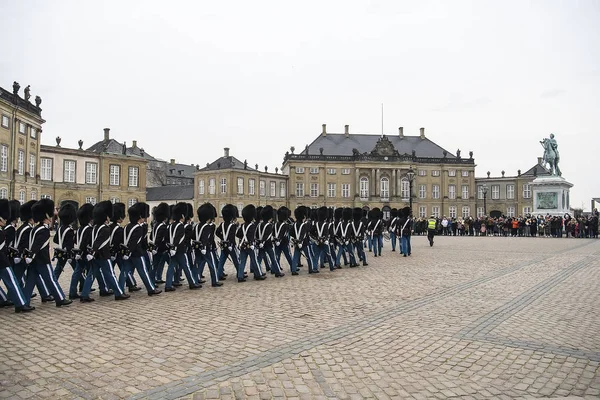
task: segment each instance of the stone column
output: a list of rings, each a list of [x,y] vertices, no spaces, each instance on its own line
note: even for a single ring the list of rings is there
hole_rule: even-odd
[[[390,181],[390,185],[391,187],[390,189],[391,197],[395,197],[396,195],[396,181],[397,171],[398,170],[394,169],[392,171],[392,177]]]
[[[360,170],[361,169],[357,168],[355,170],[355,196],[360,196]]]
[[[375,182],[375,196],[378,197],[380,196],[380,169],[376,169]]]
[[[373,197],[375,194],[375,169],[372,169],[371,171],[370,188],[369,192],[369,197]]]

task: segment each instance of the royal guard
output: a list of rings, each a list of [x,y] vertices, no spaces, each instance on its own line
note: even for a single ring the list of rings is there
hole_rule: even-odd
[[[172,209],[171,217],[172,221],[168,229],[168,241],[167,246],[169,249],[170,260],[167,271],[166,279],[165,292],[175,291],[173,284],[173,280],[175,273],[175,268],[178,267],[182,269],[185,274],[189,284],[189,289],[198,289],[202,287],[196,280],[192,273],[187,253],[189,245],[186,239],[184,224],[188,210],[187,203],[178,203]]]
[[[413,226],[412,211],[410,207],[406,207],[400,210],[400,216],[399,220],[397,224],[396,234],[401,238],[401,252],[405,258],[406,257],[411,255],[411,239]]]
[[[211,278],[211,284],[214,288],[222,286],[222,282],[219,282],[219,277],[217,261],[214,257],[212,252],[212,248],[214,241],[214,225],[210,223],[215,218],[214,211],[210,204],[206,203],[200,206],[197,210],[197,214],[199,222],[193,229],[192,249],[195,253],[195,265],[193,270],[196,277],[200,279],[203,274],[205,265],[208,265]]]
[[[236,211],[235,207],[231,204],[226,204],[221,211],[223,222],[220,223],[215,232],[215,236],[220,240],[219,245],[221,249],[217,270],[220,271],[224,271],[224,265],[228,257],[230,258],[233,264],[236,269],[238,282],[242,282],[245,281],[244,270],[240,268],[235,237],[237,226],[234,222]]]
[[[273,239],[275,246],[275,255],[280,266],[281,264],[281,254],[283,253],[290,267],[290,272],[293,272],[293,261],[290,249],[289,231],[291,225],[289,222],[290,211],[287,207],[283,206],[277,210],[277,221],[274,228]]]
[[[239,247],[240,251],[240,267],[244,272],[246,263],[248,258],[250,259],[250,270],[254,275],[254,280],[263,280],[267,278],[262,272],[257,260],[255,242],[256,222],[255,224],[256,214],[256,209],[254,205],[247,205],[242,210],[242,215],[244,222],[239,228],[236,234],[240,241]]]
[[[382,240],[382,231],[383,225],[380,214],[380,208],[374,208],[368,212],[368,216],[369,220],[367,227],[367,232],[370,237],[371,243],[371,247],[375,257],[381,256]]]
[[[358,266],[354,253],[352,227],[352,218],[353,214],[352,209],[347,207],[342,210],[341,220],[336,228],[336,237],[340,247],[337,257],[337,265],[340,265],[341,260],[340,257],[347,254],[349,259],[349,266],[353,268]]]
[[[110,230],[110,245],[111,257],[110,259],[113,266],[117,265],[121,273],[124,269],[124,262],[123,258],[124,250],[122,247],[124,237],[122,224],[126,215],[126,204],[119,202],[113,204],[111,222],[109,226]],[[132,272],[130,270],[126,275],[126,285],[129,292],[135,292],[142,289],[138,287]]]
[[[282,277],[285,275],[282,271],[278,261],[275,256],[272,239],[274,230],[272,222],[274,215],[274,211],[271,205],[266,205],[261,211],[261,222],[257,225],[256,234],[256,245],[257,243],[260,258],[267,261],[271,267],[271,273],[275,274],[276,277]]]
[[[332,235],[328,221],[327,223],[328,211],[327,207],[323,206],[317,210],[317,221],[313,224],[310,235],[314,250],[313,259],[313,265],[319,265],[321,261],[322,257],[326,260],[330,267],[330,271],[335,271],[335,264],[329,251],[329,245]]]
[[[92,220],[92,216],[94,205],[87,203],[81,206],[76,212],[76,216],[79,224],[79,228],[75,234],[75,243],[72,251],[74,259],[74,271],[71,280],[69,290],[69,299],[73,300],[80,298],[77,290],[79,285],[79,292],[82,292],[85,284],[85,278],[89,272],[89,264],[87,260],[88,248],[92,243],[92,233],[93,227]],[[83,279],[84,283],[80,284]]]
[[[156,207],[153,212],[153,217],[154,225],[152,228],[149,245],[150,245],[150,250],[153,255],[153,265],[152,269],[153,273],[152,277],[157,285],[165,282],[162,278],[165,264],[168,263],[169,259],[167,244],[167,232],[169,212],[169,208],[168,204],[163,202]]]
[[[76,207],[71,203],[64,203],[61,207],[58,214],[59,220],[59,227],[54,236],[54,255],[53,260],[57,261],[54,273],[58,280],[66,264],[70,263],[74,271],[73,258],[73,250],[75,243],[75,232],[71,226],[76,219]]]
[[[399,218],[398,219],[399,214],[397,209],[396,208],[392,208],[390,212],[390,215],[391,219],[389,223],[388,230],[389,231],[392,250],[390,251],[395,252],[396,250],[396,245],[398,236],[397,235],[397,226]]]
[[[356,252],[358,257],[362,262],[364,266],[368,266],[366,255],[363,244],[363,239],[365,235],[366,226],[364,224],[363,210],[357,207],[353,209],[353,220],[350,225],[350,233],[352,238],[354,249]]]
[[[309,273],[319,272],[317,267],[313,267],[313,262],[308,252],[309,232],[309,224],[306,220],[307,215],[306,210],[303,206],[299,206],[294,210],[295,222],[290,229],[290,239],[294,248],[292,264],[292,275],[298,275],[297,267],[300,263],[300,259],[302,254],[306,257],[309,268]]]
[[[38,276],[44,280],[54,298],[57,307],[71,304],[73,302],[66,298],[54,274],[51,263],[50,254],[50,229],[54,215],[55,210],[53,201],[49,199],[41,199],[32,206],[31,210],[34,222],[37,224],[33,229],[31,233],[30,246],[25,258],[26,264],[28,265],[26,285],[24,292],[28,305]]]

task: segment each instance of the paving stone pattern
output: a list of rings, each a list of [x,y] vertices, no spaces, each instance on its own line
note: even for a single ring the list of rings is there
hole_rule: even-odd
[[[351,399],[374,398],[527,398],[572,396],[600,398],[600,241],[533,238],[437,238],[432,249],[423,237],[414,237],[412,257],[403,258],[386,247],[382,258],[369,257],[369,266],[307,276],[305,266],[300,276],[239,283],[227,280],[222,288],[203,287],[199,292],[182,289],[151,298],[138,291],[125,303],[102,297],[92,304],[75,304],[63,310],[35,300],[36,312],[18,316],[8,309],[0,309],[3,338],[0,350],[0,398],[144,398],[165,399],[244,398]],[[66,288],[68,276],[60,279]]]

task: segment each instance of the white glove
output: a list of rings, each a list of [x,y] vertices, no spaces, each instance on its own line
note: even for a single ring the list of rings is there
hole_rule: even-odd
[[[19,257],[15,257],[13,260],[15,264],[17,264],[21,263],[22,259]]]
[[[280,241],[277,241],[275,242],[276,246],[280,246],[281,242],[280,244]]]
[[[81,255],[77,254],[76,256],[75,254],[75,260],[81,260]]]
[[[157,253],[157,251],[156,250],[152,250],[151,254],[152,252],[152,255],[156,255]]]
[[[329,241],[327,240],[323,243],[328,246],[329,246]]]
[[[116,257],[115,256],[111,256],[110,258],[112,262],[116,261]]]
[[[229,249],[228,250],[231,252],[233,248],[231,246],[227,248]]]
[[[202,255],[206,255],[207,251],[204,249],[202,249],[201,252]]]
[[[26,264],[30,264],[33,260],[32,258],[26,257],[25,260]]]
[[[123,260],[128,260],[129,258],[129,256],[127,255],[123,255]]]
[[[302,249],[302,243],[299,243],[298,246],[299,249]]]
[[[170,250],[169,253],[171,257],[175,256],[176,252],[175,250]]]
[[[259,249],[260,247],[262,249],[264,246],[263,242],[262,244],[261,242],[259,245]]]
[[[94,259],[93,255],[90,254],[86,255],[87,262],[88,261],[90,261]]]
[[[70,265],[71,264],[73,260],[71,259],[67,259],[67,261]]]
[[[253,245],[250,246],[251,250],[255,250],[255,246]]]

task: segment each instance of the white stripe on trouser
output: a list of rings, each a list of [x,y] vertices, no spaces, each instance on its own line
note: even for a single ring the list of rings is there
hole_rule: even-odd
[[[99,269],[100,276],[101,276],[103,281],[108,285],[107,280],[106,282],[106,277],[105,277],[101,267]],[[107,291],[105,287],[106,292]]]
[[[193,276],[191,270],[187,253],[183,253],[186,261],[186,263],[185,267],[189,273],[190,278],[191,277]],[[189,284],[193,284],[193,282]]]
[[[46,264],[46,266],[49,272],[51,282],[55,289],[60,299],[60,300],[64,300],[64,298],[61,293],[61,291],[57,283],[53,274],[53,270],[52,269],[51,264]],[[43,277],[42,280],[43,282]]]
[[[314,260],[314,256],[313,247],[312,245],[308,245],[308,255],[310,259],[309,261],[307,258],[307,262],[310,268],[314,270],[315,268],[315,266],[312,265]],[[319,267],[317,266],[316,266],[317,269]],[[319,262],[319,260],[316,261]]]
[[[39,279],[40,282],[41,280],[41,285],[42,285],[45,291],[48,295],[51,294],[48,288],[44,279],[40,276]],[[52,270],[51,279],[54,275],[54,273]],[[37,278],[36,279],[37,281]]]
[[[281,273],[282,271],[278,260],[274,253],[274,250],[272,250],[273,258],[272,262],[276,267],[278,271],[278,273]],[[272,253],[268,253],[266,254],[270,254]]]
[[[5,301],[9,300],[8,299],[5,293],[0,286],[0,300]]]
[[[255,251],[251,251],[251,256],[254,257],[254,262],[258,271],[259,275],[263,275],[263,273],[261,269],[260,264],[258,262]]]
[[[213,269],[215,272],[216,282],[219,282],[218,266],[218,262],[219,261],[215,262],[215,256],[213,252],[211,252],[211,258],[213,262]]]
[[[114,268],[111,261],[109,260],[107,260],[109,267],[110,272],[113,280],[113,282],[119,293],[119,295],[120,295],[124,294],[119,285],[115,275],[114,272]]]
[[[21,297],[22,293],[17,283],[17,280],[12,269],[8,268],[7,267],[7,271],[6,271],[9,276],[9,278],[14,286],[14,290],[17,296],[23,305],[26,304],[26,303],[23,297]],[[5,300],[7,300],[6,297]]]
[[[149,281],[150,286],[154,291],[154,288],[155,290],[153,281],[151,280],[148,274],[147,268],[145,262],[143,255],[141,258],[143,270],[144,270],[144,273],[147,278],[148,283]]]

